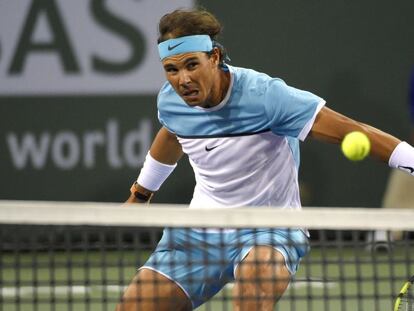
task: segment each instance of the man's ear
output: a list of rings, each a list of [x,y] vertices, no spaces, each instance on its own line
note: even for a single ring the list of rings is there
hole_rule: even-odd
[[[213,53],[211,54],[211,58],[213,62],[213,63],[215,66],[219,66],[220,60],[220,52],[219,48],[215,47],[213,49]]]

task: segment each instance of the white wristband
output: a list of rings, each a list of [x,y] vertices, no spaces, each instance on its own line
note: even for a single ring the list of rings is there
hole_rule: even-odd
[[[172,172],[178,164],[170,165],[159,162],[152,157],[149,152],[148,152],[143,166],[139,175],[137,179],[138,184],[150,191],[157,191],[163,183]]]
[[[407,172],[414,176],[414,148],[406,142],[402,142],[397,145],[397,146],[392,153],[389,159],[389,166],[393,168],[397,168]]]

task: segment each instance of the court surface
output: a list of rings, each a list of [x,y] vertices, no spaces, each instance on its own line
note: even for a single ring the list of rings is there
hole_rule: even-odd
[[[5,253],[1,255],[1,293],[2,301],[0,310],[14,311],[39,310],[43,311],[84,310],[113,310],[125,285],[136,272],[135,262],[143,262],[150,253],[147,251],[136,252],[132,251],[115,251],[102,253],[98,251],[85,253],[63,252],[36,252],[36,256],[31,252],[17,254]],[[387,311],[391,310],[394,297],[408,273],[414,271],[414,263],[407,264],[406,258],[411,250],[403,246],[394,247],[390,253],[372,253],[363,247],[323,248],[315,247],[304,261],[294,281],[279,304],[281,310],[364,310]],[[231,283],[211,301],[196,310],[231,310]],[[34,271],[33,266],[38,266]]]

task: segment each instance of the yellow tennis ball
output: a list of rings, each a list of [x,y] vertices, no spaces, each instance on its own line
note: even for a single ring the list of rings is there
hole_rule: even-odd
[[[363,133],[358,131],[354,131],[347,134],[344,138],[341,144],[341,148],[343,153],[349,160],[354,161],[358,161],[362,160],[369,154],[370,150],[370,146],[371,146],[369,138]]]

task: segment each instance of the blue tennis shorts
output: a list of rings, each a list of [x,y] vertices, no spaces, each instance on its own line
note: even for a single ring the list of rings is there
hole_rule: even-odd
[[[226,283],[234,281],[235,270],[239,264],[254,246],[263,245],[272,246],[284,255],[286,265],[291,274],[295,274],[301,259],[309,250],[308,236],[301,230],[265,229],[247,229],[218,231],[191,229],[165,229],[163,235],[154,252],[142,268],[150,269],[158,272],[176,283],[184,291],[191,301],[194,308],[198,307],[217,293]]]

